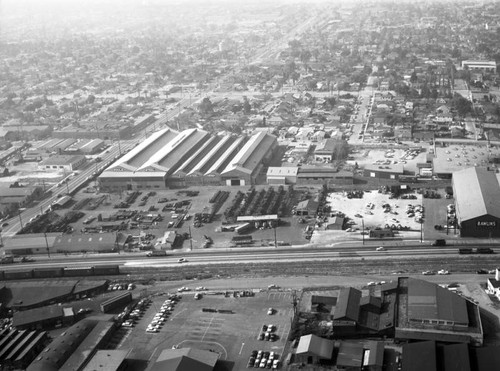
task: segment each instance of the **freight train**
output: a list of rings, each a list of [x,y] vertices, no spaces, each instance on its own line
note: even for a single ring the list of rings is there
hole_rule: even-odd
[[[101,265],[99,266],[77,267],[45,268],[40,268],[13,270],[0,271],[0,281],[5,280],[12,280],[33,279],[46,278],[69,277],[105,276],[116,275],[120,275],[120,270],[118,265]]]

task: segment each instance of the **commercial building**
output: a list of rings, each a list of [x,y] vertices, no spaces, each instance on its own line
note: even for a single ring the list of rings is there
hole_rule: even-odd
[[[500,197],[500,186],[496,173],[480,168],[473,167],[459,171],[453,173],[452,184],[454,192],[456,213],[460,230],[461,237],[500,237],[500,204],[498,201]]]
[[[39,170],[62,170],[69,173],[74,171],[83,166],[86,162],[85,156],[79,155],[54,155],[40,162],[38,166]]]
[[[281,184],[279,185],[292,184],[297,184],[297,175],[300,167],[269,167],[267,173],[267,183],[270,185]]]
[[[398,320],[395,327],[395,339],[413,341],[420,340],[431,340],[452,343],[469,343],[475,345],[483,345],[483,332],[478,307],[474,304],[455,293],[430,282],[409,278],[399,278],[397,291],[398,299]]]
[[[366,177],[385,179],[398,180],[401,175],[404,175],[404,164],[394,164],[392,165],[367,165],[364,169],[363,175]]]
[[[490,61],[470,60],[464,60],[466,61],[462,61],[462,68],[468,68],[469,70],[479,72],[496,74],[497,69],[497,65],[495,61]]]
[[[102,189],[114,191],[145,189],[160,189],[182,187],[193,185],[248,185],[255,184],[262,169],[269,161],[277,145],[277,141],[275,137],[264,132],[260,132],[250,137],[220,136],[211,136],[208,132],[197,129],[189,129],[179,133],[168,128],[156,132],[135,148],[114,163],[101,174],[98,179]]]
[[[297,177],[297,184],[301,185],[312,184],[325,184],[333,186],[336,185],[352,185],[354,181],[353,174],[351,171],[347,171],[339,170],[335,168],[323,167],[309,167],[305,166],[300,168]]]

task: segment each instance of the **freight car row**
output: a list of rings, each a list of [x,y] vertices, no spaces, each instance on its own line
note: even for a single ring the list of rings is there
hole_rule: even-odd
[[[73,267],[55,268],[39,268],[20,270],[14,270],[0,271],[0,280],[14,280],[31,279],[46,278],[69,277],[80,277],[110,275],[120,275],[120,270],[118,265],[108,265],[106,266]]]

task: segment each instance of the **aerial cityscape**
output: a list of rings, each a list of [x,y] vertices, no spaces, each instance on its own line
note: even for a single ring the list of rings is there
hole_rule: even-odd
[[[0,370],[55,371],[239,371],[248,369],[382,371],[500,371],[500,5],[499,0],[82,0],[0,0]]]

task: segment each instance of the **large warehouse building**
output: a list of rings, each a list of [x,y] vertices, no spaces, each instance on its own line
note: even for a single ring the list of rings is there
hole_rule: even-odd
[[[460,228],[460,233],[462,237],[500,237],[500,204],[498,201],[500,197],[500,186],[496,173],[480,168],[473,167],[459,171],[453,173],[452,183],[454,192],[457,220]]]
[[[182,187],[192,185],[248,185],[255,184],[258,175],[270,159],[277,145],[276,137],[260,132],[250,137],[239,137],[231,135],[213,136],[205,131],[197,129],[188,129],[180,133],[168,128],[154,133],[143,142],[115,162],[98,177],[101,188],[110,191],[115,191],[145,189],[160,189]]]

